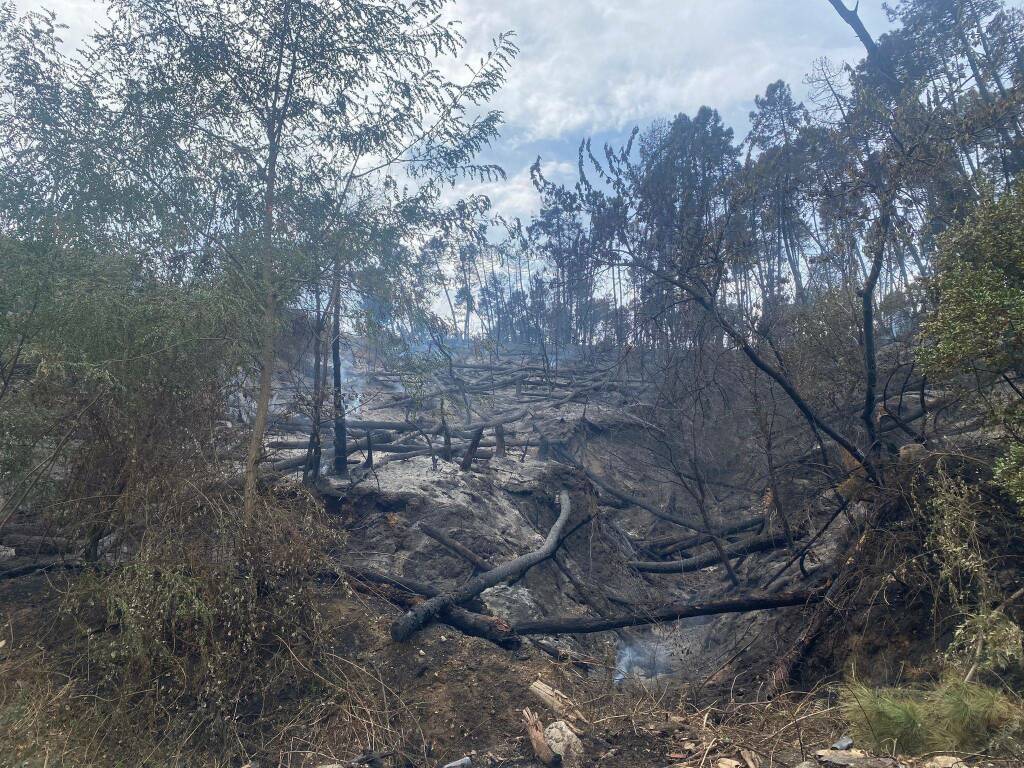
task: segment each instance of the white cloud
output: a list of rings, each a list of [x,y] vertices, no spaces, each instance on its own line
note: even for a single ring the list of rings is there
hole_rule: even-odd
[[[450,13],[461,20],[471,50],[478,55],[497,32],[514,28],[522,51],[496,104],[506,114],[508,139],[518,143],[621,129],[649,119],[697,109],[702,103],[742,115],[755,94],[762,93],[769,82],[782,78],[798,84],[814,59],[826,55],[842,58],[861,55],[852,34],[824,0],[459,0]],[[883,31],[881,10],[870,12],[864,2],[862,12],[876,33]]]
[[[539,209],[539,198],[530,174],[531,163],[508,175],[506,180],[480,183],[468,182],[458,184],[447,192],[445,199],[449,202],[474,194],[485,195],[491,200],[492,210],[508,218],[518,217],[526,221]],[[553,160],[541,162],[542,173],[548,180],[557,183],[571,183],[575,178],[576,166],[570,162]]]
[[[803,78],[817,58],[853,61],[864,55],[854,35],[825,0],[456,0],[447,11],[448,18],[459,19],[468,44],[462,61],[441,64],[449,74],[461,73],[465,63],[475,63],[498,33],[514,29],[521,52],[512,66],[506,86],[492,105],[505,113],[503,136],[485,159],[501,163],[511,172],[507,182],[456,187],[458,192],[479,191],[489,195],[500,213],[523,216],[536,209],[536,197],[527,169],[539,152],[555,162],[550,171],[560,182],[572,180],[577,143],[586,135],[623,136],[632,126],[685,111],[691,113],[705,103],[718,109],[741,137],[755,96],[776,79],[788,80],[799,98],[804,96]],[[47,0],[49,4],[70,27],[66,36],[72,47],[105,15],[103,0]],[[862,0],[859,10],[870,32],[877,37],[889,26],[880,0]],[[32,0],[14,0],[22,11],[40,7]],[[1009,5],[1024,6],[1024,0],[1009,0]]]

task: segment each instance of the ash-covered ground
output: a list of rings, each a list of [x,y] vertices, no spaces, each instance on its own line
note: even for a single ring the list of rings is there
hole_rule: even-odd
[[[726,547],[758,537],[774,539],[778,546],[729,558],[738,583],[734,584],[720,561],[686,573],[643,573],[633,563],[689,561],[716,553],[716,545],[651,513],[678,504],[671,473],[656,464],[643,408],[644,386],[614,362],[552,366],[522,356],[493,360],[466,357],[426,373],[402,371],[363,351],[344,362],[350,476],[342,478],[332,471],[332,422],[324,422],[320,440],[325,447],[320,487],[331,499],[347,544],[335,555],[340,565],[425,582],[444,592],[472,577],[481,568],[423,530],[442,533],[487,564],[496,565],[538,548],[557,515],[558,492],[569,489],[574,507],[569,533],[555,555],[516,580],[484,591],[481,606],[492,616],[513,622],[555,617],[647,615],[665,605],[726,600],[767,586],[770,593],[817,584],[816,566],[829,562],[843,541],[843,527],[817,541],[797,567],[773,509],[756,493],[730,492],[729,509],[712,521]],[[593,634],[556,636],[536,640],[550,653],[559,648],[578,658],[611,660],[613,678],[620,682],[640,681],[755,697],[765,693],[780,661],[791,651],[808,619],[800,606],[776,610],[696,617]],[[268,437],[270,466],[298,481],[306,455],[311,369],[281,377],[283,395],[275,404],[275,430]],[[795,536],[814,529],[836,509],[832,498],[805,507]],[[471,467],[461,468],[476,429],[484,428]],[[745,530],[728,533],[737,521],[751,521]],[[674,537],[684,545],[663,552]],[[745,473],[740,455],[734,479]],[[374,464],[367,467],[367,435]],[[497,447],[499,422],[505,451]],[[791,567],[779,578],[771,580],[789,562]]]

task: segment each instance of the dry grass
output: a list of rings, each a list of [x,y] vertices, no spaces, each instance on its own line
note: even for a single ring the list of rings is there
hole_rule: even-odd
[[[423,757],[415,719],[377,674],[346,659],[322,619],[323,589],[314,577],[323,569],[323,552],[334,536],[318,508],[300,490],[269,498],[249,525],[241,522],[233,496],[205,493],[165,507],[159,523],[149,526],[129,561],[105,565],[69,581],[56,597],[43,581],[32,602],[45,598],[46,611],[19,610],[17,627],[0,670],[0,765],[48,766],[237,766],[251,760],[292,767],[352,758],[368,750]]]
[[[375,672],[336,655],[322,659],[318,671],[309,670],[320,684],[292,702],[281,701],[266,710],[261,734],[232,729],[233,743],[223,744],[220,750],[198,747],[194,740],[180,737],[208,727],[201,713],[181,713],[171,721],[162,713],[158,721],[151,718],[155,702],[136,699],[134,711],[89,692],[80,680],[69,679],[56,672],[52,663],[40,654],[0,664],[0,765],[39,768],[60,766],[116,768],[134,766],[235,768],[250,761],[290,768],[348,761],[369,752],[394,756],[399,763],[426,758],[415,715]]]
[[[765,699],[738,701],[727,694],[721,700],[709,702],[706,693],[697,693],[689,687],[660,680],[615,684],[614,658],[598,659],[598,672],[587,675],[567,663],[556,664],[552,682],[560,678],[563,692],[576,702],[595,728],[613,744],[616,755],[600,765],[669,764],[684,766],[713,766],[718,758],[740,759],[744,751],[765,766],[794,765],[835,741],[849,729],[835,701],[835,692],[825,688],[808,693],[791,692]]]

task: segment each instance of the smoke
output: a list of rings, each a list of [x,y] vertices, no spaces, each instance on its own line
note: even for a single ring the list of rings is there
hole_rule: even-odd
[[[680,672],[680,651],[685,643],[685,633],[697,627],[712,623],[713,617],[701,616],[681,620],[669,628],[658,629],[632,635],[620,634],[615,666],[615,683],[620,683],[626,680],[648,681],[675,675]]]
[[[345,409],[347,414],[358,412],[362,404],[363,394],[363,379],[357,372],[353,360],[351,360],[343,353],[341,357],[339,369],[341,382],[345,400]]]
[[[614,682],[620,683],[627,679],[645,680],[673,674],[675,670],[673,660],[670,656],[670,649],[662,639],[655,637],[647,637],[631,640],[622,639],[617,652]]]

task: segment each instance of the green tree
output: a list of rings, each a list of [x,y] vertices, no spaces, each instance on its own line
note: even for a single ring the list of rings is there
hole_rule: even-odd
[[[1018,185],[1002,196],[982,202],[971,216],[944,236],[939,253],[938,273],[934,285],[938,300],[936,310],[923,329],[927,345],[920,356],[929,374],[937,379],[961,380],[969,390],[989,401],[1010,441],[997,467],[997,478],[1018,501],[1024,504],[1024,394],[1020,381],[1024,371],[1024,190]]]
[[[495,48],[463,84],[444,77],[433,63],[437,57],[457,55],[462,40],[452,24],[441,19],[445,0],[398,4],[351,0],[250,0],[229,5],[203,0],[115,0],[110,7],[115,22],[98,37],[90,56],[108,84],[105,99],[145,122],[169,121],[178,145],[213,148],[203,152],[222,158],[219,171],[238,182],[229,194],[236,209],[244,210],[254,233],[253,293],[263,312],[259,335],[259,387],[255,420],[246,461],[245,508],[251,515],[256,493],[256,466],[261,455],[271,396],[278,310],[286,292],[279,220],[282,187],[297,185],[312,172],[328,183],[337,205],[344,206],[353,182],[399,164],[413,176],[453,176],[475,170],[470,160],[497,133],[498,113],[470,114],[498,89],[515,48],[506,34],[496,39]],[[331,299],[336,310],[340,301],[336,284]]]

